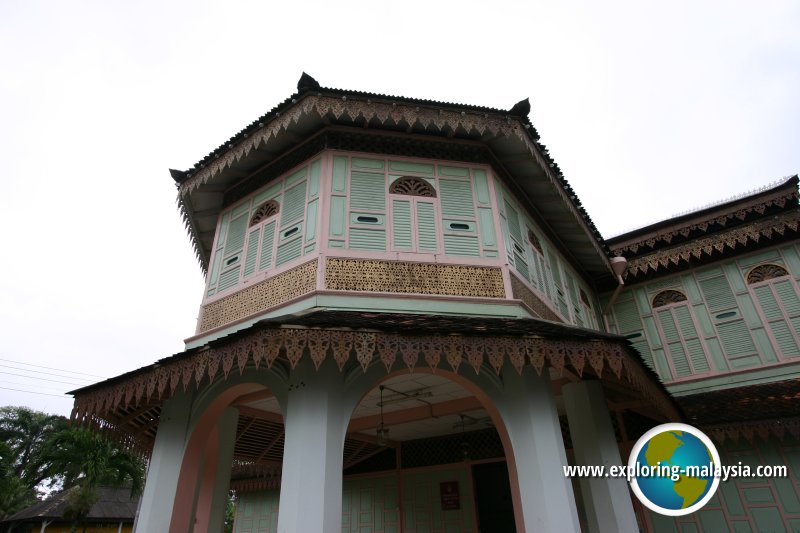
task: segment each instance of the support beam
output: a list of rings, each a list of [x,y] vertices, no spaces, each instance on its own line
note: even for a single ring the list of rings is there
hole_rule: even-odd
[[[467,397],[401,410],[384,412],[384,423],[390,426],[471,411],[482,410],[484,407],[476,397]],[[380,422],[380,415],[372,415],[351,420],[347,432],[358,432],[376,428]]]
[[[606,404],[601,383],[597,381],[583,381],[564,386],[563,395],[573,446],[576,465],[602,465],[607,469],[613,465],[621,466],[623,464]],[[580,478],[580,484],[590,533],[597,533],[609,531],[636,533],[638,528],[627,481],[621,478]]]

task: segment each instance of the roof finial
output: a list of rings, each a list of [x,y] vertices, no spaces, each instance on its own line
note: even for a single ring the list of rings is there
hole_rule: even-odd
[[[298,93],[302,93],[309,90],[316,90],[320,89],[320,85],[314,78],[307,74],[308,73],[303,72],[298,82],[297,87]]]
[[[515,104],[509,111],[509,115],[515,116],[526,117],[528,116],[531,110],[531,106],[528,98],[527,98]]]

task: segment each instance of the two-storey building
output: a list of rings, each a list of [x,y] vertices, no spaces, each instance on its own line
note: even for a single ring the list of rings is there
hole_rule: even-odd
[[[800,523],[796,469],[789,479],[731,483],[700,513],[675,521],[649,513],[631,496],[625,479],[572,480],[564,475],[565,464],[621,465],[638,437],[658,423],[684,420],[710,432],[730,459],[798,464],[798,320],[798,214],[796,177],[757,194],[604,241],[529,122],[527,100],[505,110],[325,88],[304,74],[295,94],[231,138],[188,171],[172,171],[186,225],[207,279],[196,330],[182,353],[76,392],[75,420],[104,428],[151,458],[136,531],[219,531],[229,488],[238,494],[235,532],[308,531],[649,531],[789,530]]]

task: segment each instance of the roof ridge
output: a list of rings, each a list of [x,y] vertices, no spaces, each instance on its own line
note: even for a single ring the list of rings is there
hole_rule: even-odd
[[[735,194],[697,207],[675,213],[665,218],[652,219],[647,223],[631,227],[604,237],[605,240],[612,240],[618,237],[638,231],[663,222],[697,213],[738,200],[754,196],[763,192],[782,186],[797,176],[797,174],[784,176],[766,184],[744,192]]]

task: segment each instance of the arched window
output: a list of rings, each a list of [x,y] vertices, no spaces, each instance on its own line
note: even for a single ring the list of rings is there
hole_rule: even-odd
[[[676,303],[682,302],[687,300],[686,296],[679,291],[670,289],[659,292],[654,298],[652,305],[653,309]]]
[[[697,375],[708,374],[711,370],[709,359],[696,318],[685,294],[677,290],[668,289],[660,292],[654,297],[652,302],[653,312],[662,345],[669,362],[674,378],[678,379]]]
[[[258,207],[253,214],[250,220],[249,226],[253,226],[260,223],[262,221],[279,213],[279,205],[277,201],[273,200],[269,200]]]
[[[389,192],[393,194],[434,198],[437,196],[436,191],[431,184],[422,178],[410,176],[405,176],[397,179],[390,185]]]
[[[800,297],[796,283],[785,267],[774,264],[765,264],[754,267],[746,276],[748,289],[757,305],[757,310],[763,323],[770,333],[769,338],[779,359],[790,358],[800,356],[800,335],[798,331],[800,327]]]
[[[437,218],[438,202],[435,188],[427,180],[417,177],[405,176],[397,179],[390,184],[389,188],[392,217],[392,250],[416,253],[435,253],[439,251],[439,239],[436,220]]]
[[[765,265],[760,265],[752,269],[747,276],[747,284],[753,284],[763,282],[771,279],[783,277],[789,275],[788,271],[781,266],[773,264],[763,264]]]

